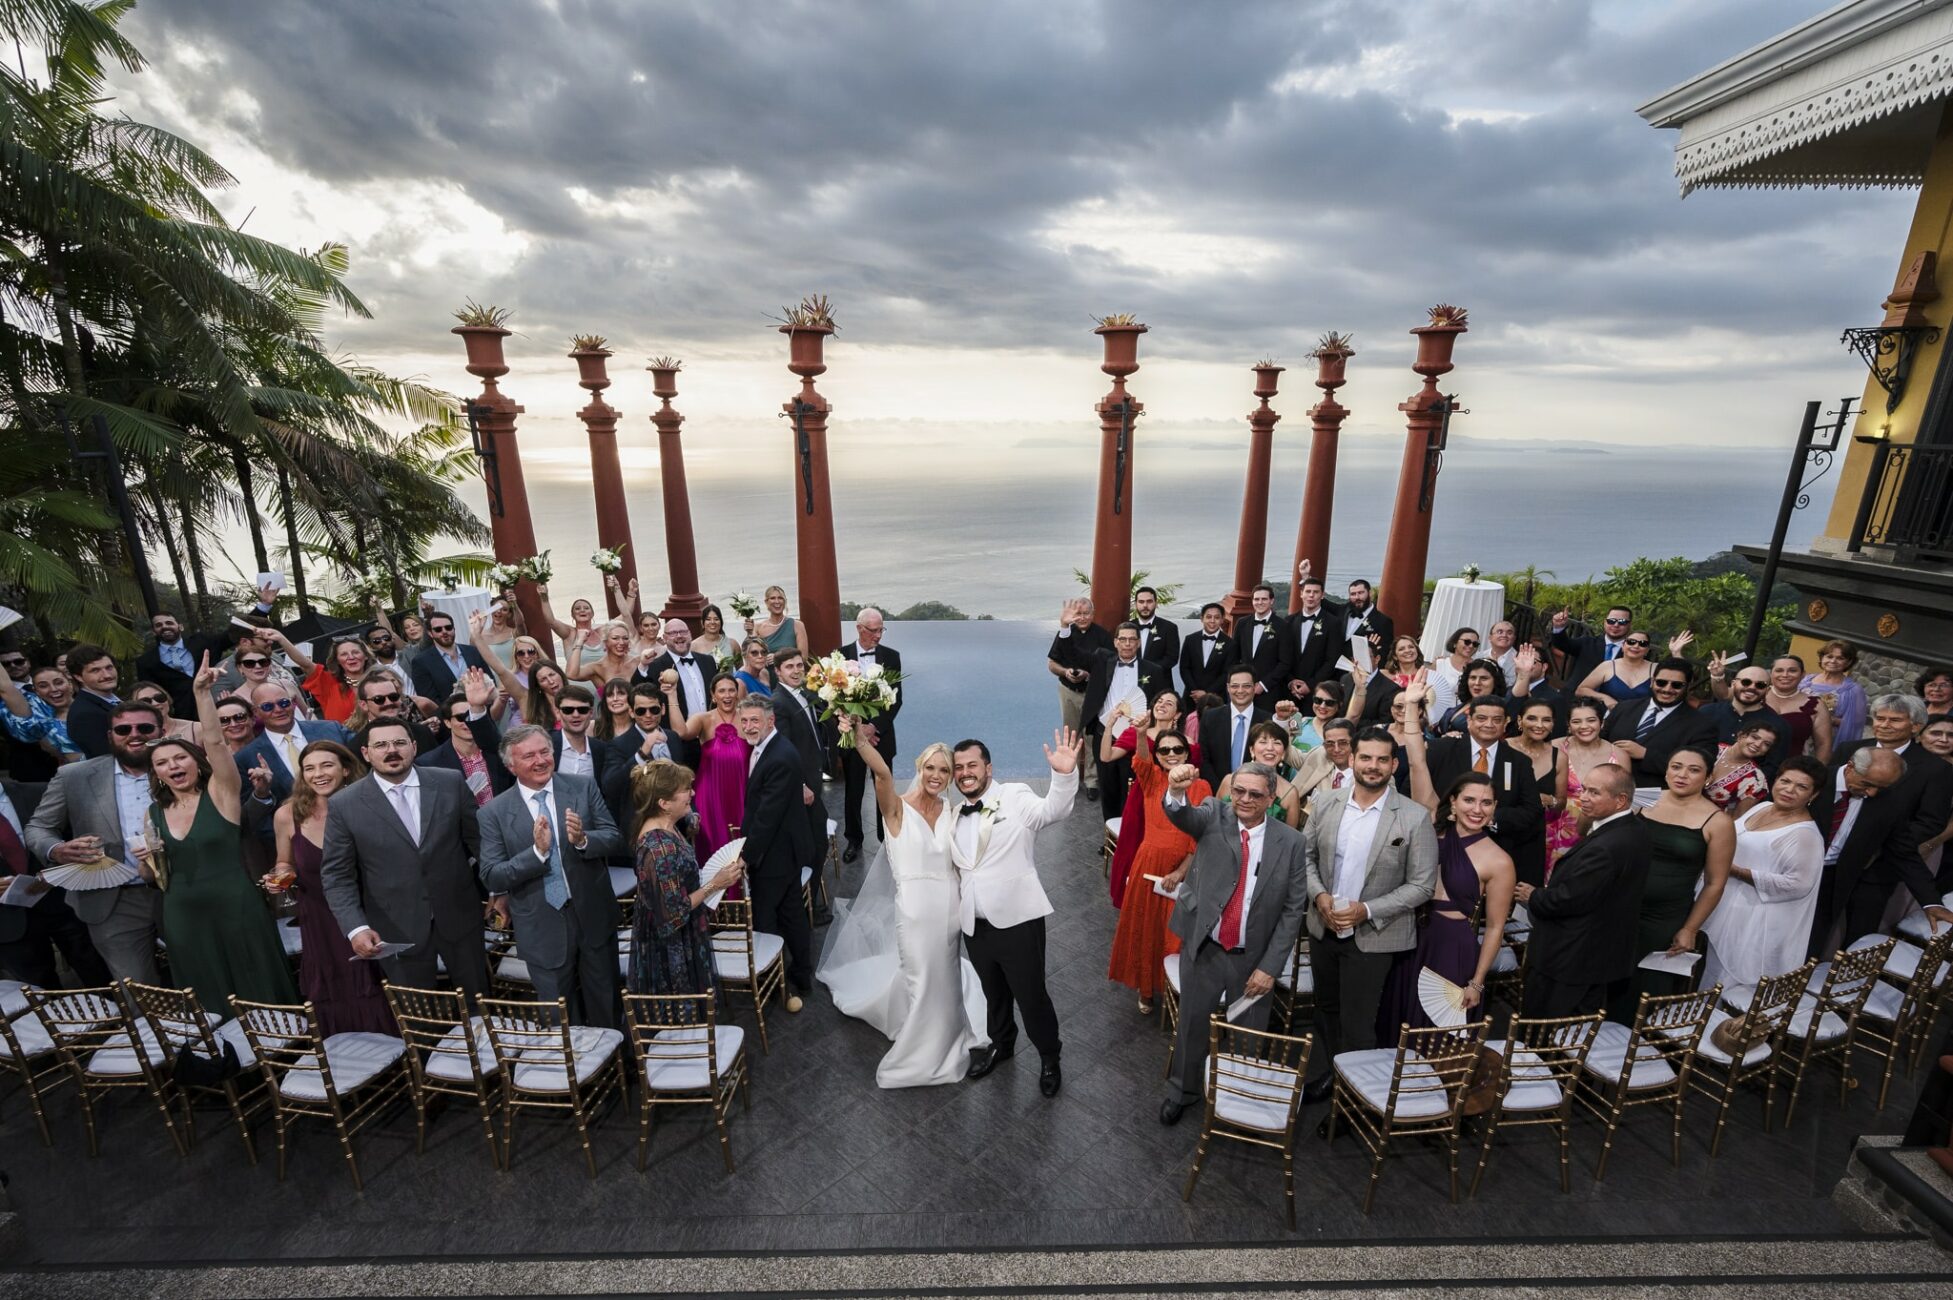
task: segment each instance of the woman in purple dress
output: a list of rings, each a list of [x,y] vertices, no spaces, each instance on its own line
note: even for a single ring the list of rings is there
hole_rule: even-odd
[[[677,694],[679,687],[677,671],[667,668],[660,677],[673,733],[702,742],[694,803],[699,820],[695,844],[698,860],[708,862],[714,852],[735,837],[731,828],[743,824],[745,792],[751,748],[733,725],[733,715],[742,690],[734,674],[721,672],[712,679],[708,692],[713,706],[689,717],[683,716]]]
[[[365,774],[362,765],[346,747],[328,740],[307,744],[299,755],[299,776],[290,798],[273,817],[277,858],[273,871],[260,882],[273,893],[290,889],[296,902],[301,942],[299,985],[302,996],[314,1005],[325,1037],[352,1030],[397,1035],[398,1031],[382,990],[376,962],[354,960],[347,938],[328,905],[320,876],[329,797]]]

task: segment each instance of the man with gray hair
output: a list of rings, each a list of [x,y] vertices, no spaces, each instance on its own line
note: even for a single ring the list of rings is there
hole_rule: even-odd
[[[742,860],[745,865],[754,929],[781,936],[787,948],[787,1012],[798,1013],[812,987],[814,967],[811,924],[800,893],[800,868],[812,861],[817,846],[803,808],[803,787],[798,758],[790,741],[776,729],[773,699],[751,693],[740,700],[735,712],[735,726],[751,749],[744,803]]]
[[[565,1001],[571,1023],[613,1028],[622,1025],[616,952],[616,907],[607,869],[606,856],[623,852],[623,839],[594,781],[556,771],[550,732],[539,726],[524,724],[511,729],[500,739],[500,757],[515,781],[480,811],[480,879],[491,893],[507,893],[518,949],[540,1002]]]
[[[1874,698],[1870,712],[1871,738],[1839,749],[1826,782],[1812,805],[1812,814],[1828,844],[1810,950],[1815,955],[1829,955],[1837,947],[1878,929],[1896,890],[1904,887],[1935,919],[1953,921],[1953,914],[1938,906],[1941,889],[1919,855],[1920,844],[1944,831],[1953,799],[1953,768],[1913,740],[1925,717],[1925,702],[1915,695],[1889,694]]]
[[[858,668],[878,667],[885,674],[901,675],[902,665],[900,654],[883,643],[884,621],[882,613],[873,607],[862,607],[855,618],[856,640],[842,647],[842,657]],[[841,750],[844,785],[844,864],[858,860],[864,837],[862,805],[868,782],[866,766],[852,750]],[[897,686],[895,705],[874,720],[877,750],[892,769],[897,749],[895,720],[900,711],[905,688]],[[879,809],[876,813],[878,842],[883,836]]]

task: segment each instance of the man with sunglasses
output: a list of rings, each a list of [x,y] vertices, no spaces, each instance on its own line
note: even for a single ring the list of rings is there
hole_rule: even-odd
[[[1564,607],[1551,614],[1551,648],[1569,657],[1570,666],[1563,680],[1569,683],[1580,683],[1597,667],[1621,655],[1622,644],[1632,631],[1632,609],[1617,605],[1607,610],[1602,622],[1603,632],[1599,635],[1575,635],[1570,630],[1570,612]]]
[[[1673,656],[1660,660],[1650,678],[1650,697],[1619,704],[1609,714],[1601,734],[1622,754],[1628,757],[1637,791],[1659,790],[1665,779],[1667,764],[1678,748],[1705,748],[1714,753],[1715,733],[1714,723],[1690,706],[1686,698],[1693,670],[1688,660]],[[1637,792],[1637,803],[1651,802]]]
[[[408,663],[401,655],[396,637],[389,627],[375,626],[368,629],[361,639],[375,662],[369,673],[380,672],[396,679],[403,693],[410,696],[414,694],[414,686]]]
[[[654,682],[637,682],[630,687],[629,697],[632,725],[617,735],[611,743],[612,752],[630,768],[661,758],[692,766],[673,745],[678,744],[664,726],[665,706],[659,686]]]
[[[417,694],[433,700],[446,700],[469,668],[487,670],[486,662],[471,644],[458,644],[454,619],[444,612],[436,611],[427,616],[425,623],[430,644],[415,656],[411,664],[411,671]]]
[[[251,770],[262,765],[271,772],[270,801],[280,804],[289,797],[299,773],[299,757],[307,745],[315,741],[327,740],[350,746],[351,736],[342,724],[323,720],[299,720],[296,709],[296,696],[275,682],[265,681],[242,695],[252,706],[261,729],[257,737],[233,756],[245,785],[252,785]]]
[[[1771,748],[1757,763],[1767,781],[1774,783],[1780,766],[1789,755],[1791,732],[1789,724],[1765,703],[1771,682],[1767,667],[1753,664],[1744,665],[1732,680],[1724,679],[1720,655],[1709,663],[1710,687],[1717,699],[1702,708],[1701,713],[1714,726],[1717,743],[1724,745],[1733,744],[1739,731],[1760,724],[1769,727],[1775,738]]]
[[[629,822],[619,814],[628,812],[628,786],[631,764],[619,758],[612,747],[591,734],[598,708],[594,692],[581,683],[567,683],[554,698],[559,726],[550,731],[554,771],[586,779],[595,784],[616,826],[628,826]]]
[[[464,674],[457,689],[445,700],[440,715],[447,735],[443,744],[420,754],[415,761],[418,766],[450,769],[461,774],[480,808],[515,783],[500,755],[501,732],[488,711],[496,699],[496,685],[485,671],[474,667]]]
[[[136,660],[136,678],[157,683],[170,695],[173,716],[190,720],[196,713],[193,681],[197,666],[207,652],[216,658],[221,647],[210,638],[194,634],[186,635],[177,616],[166,611],[151,616],[152,643]]]
[[[418,752],[427,753],[442,743],[443,736],[426,725],[418,716],[418,698],[408,689],[404,689],[392,675],[374,672],[362,680],[358,687],[359,711],[367,722],[387,717],[397,719],[407,726],[415,741]]]
[[[26,829],[26,844],[34,857],[49,865],[88,863],[105,857],[138,869],[133,847],[142,844],[151,802],[149,749],[162,735],[162,718],[153,706],[125,703],[114,706],[107,719],[108,753],[62,767],[42,795]],[[68,905],[88,927],[91,940],[115,978],[161,984],[154,948],[162,909],[161,893],[141,878],[116,888],[69,892]]]

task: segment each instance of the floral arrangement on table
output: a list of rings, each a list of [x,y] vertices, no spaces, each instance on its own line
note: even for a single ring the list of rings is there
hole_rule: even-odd
[[[514,586],[524,575],[520,565],[499,563],[490,568],[487,575],[487,582],[490,590],[497,592],[506,591]]]
[[[623,553],[629,543],[622,543],[613,548],[599,548],[590,555],[590,563],[598,571],[607,575],[614,575],[620,572],[623,566]]]
[[[843,712],[859,721],[871,721],[893,708],[898,700],[897,688],[902,674],[888,672],[879,664],[862,664],[845,659],[838,650],[810,665],[805,684],[824,704],[823,721]],[[858,748],[857,732],[851,731],[838,738],[840,747],[846,749]]]
[[[1475,584],[1479,581],[1482,571],[1476,564],[1467,563],[1461,570],[1461,576],[1467,584]]]
[[[457,590],[460,580],[459,574],[451,569],[442,573],[439,580],[445,591],[452,594]]]
[[[521,577],[540,585],[546,585],[553,575],[553,567],[549,557],[549,552],[546,550],[538,554],[527,557],[517,565]]]
[[[742,589],[733,593],[727,600],[728,607],[743,619],[750,620],[757,614],[760,608],[760,602],[749,592]]]

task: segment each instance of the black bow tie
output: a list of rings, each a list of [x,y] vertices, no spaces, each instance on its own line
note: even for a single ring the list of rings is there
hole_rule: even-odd
[[[674,659],[674,664],[690,666],[694,664],[693,656],[689,655],[681,655]]]
[[[1255,622],[1257,626],[1267,626],[1270,620],[1266,618],[1257,618]]]
[[[962,817],[980,813],[983,807],[980,802],[967,802],[958,808],[958,816]]]

